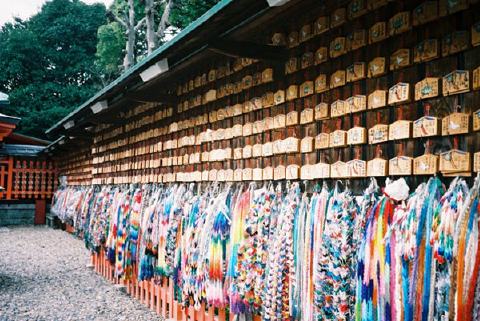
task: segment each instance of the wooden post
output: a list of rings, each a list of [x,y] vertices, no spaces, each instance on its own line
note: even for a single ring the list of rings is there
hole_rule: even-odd
[[[35,209],[34,224],[37,225],[44,225],[46,222],[46,200],[44,199],[36,199],[35,202]]]
[[[8,160],[8,167],[7,184],[6,188],[7,192],[6,195],[7,195],[6,199],[9,200],[13,199],[12,198],[12,192],[13,174],[13,168],[14,164],[13,157],[9,157]]]

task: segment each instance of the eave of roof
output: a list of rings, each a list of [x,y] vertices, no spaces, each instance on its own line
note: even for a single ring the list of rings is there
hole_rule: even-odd
[[[46,147],[42,146],[30,145],[14,144],[3,144],[0,148],[0,155],[5,156],[14,156],[35,157]]]

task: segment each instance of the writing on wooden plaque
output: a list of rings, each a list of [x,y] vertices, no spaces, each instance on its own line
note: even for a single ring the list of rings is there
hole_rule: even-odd
[[[309,153],[313,151],[314,138],[312,137],[306,136],[308,137],[304,137],[301,141],[301,144],[300,149],[301,153]]]
[[[289,33],[287,39],[287,45],[290,49],[291,48],[298,46],[299,42],[299,34],[297,31],[293,31]]]
[[[355,145],[362,144],[366,143],[367,137],[367,132],[365,128],[361,127],[353,127],[348,130],[347,135],[347,144],[350,145]]]
[[[313,94],[314,92],[314,85],[313,81],[307,81],[303,83],[302,83],[300,87],[300,97],[305,97]]]
[[[263,169],[261,168],[253,168],[252,173],[252,179],[255,181],[259,181],[263,179]]]
[[[406,67],[410,65],[410,50],[408,49],[400,49],[396,51],[390,56],[390,70],[397,70]]]
[[[410,29],[410,13],[409,11],[405,11],[403,12],[399,12],[389,19],[389,33],[392,37],[392,35],[396,35],[404,32]]]
[[[217,180],[217,176],[218,170],[214,169],[211,169],[209,172],[208,176],[208,180],[211,181],[215,181]]]
[[[262,176],[263,180],[273,180],[274,178],[274,169],[272,167],[268,166],[263,169],[263,171]]]
[[[456,1],[448,0],[439,0],[439,15],[441,16],[445,16],[445,15],[454,13],[468,8],[468,1],[466,0],[454,0]]]
[[[311,38],[312,34],[312,26],[309,24],[307,24],[302,27],[300,31],[300,42],[304,42]]]
[[[408,102],[410,98],[410,87],[409,83],[404,83],[400,82],[393,86],[389,89],[388,98],[388,104],[391,105]]]
[[[330,80],[330,87],[331,89],[346,85],[346,74],[345,70],[338,70],[331,75]]]
[[[469,36],[467,31],[457,31],[443,37],[442,42],[442,55],[443,57],[463,51],[467,49],[469,45]]]
[[[451,114],[447,116],[442,119],[442,136],[451,135],[466,134],[469,130],[469,115],[465,113],[456,112]]]
[[[285,64],[285,74],[291,74],[297,71],[298,69],[298,61],[297,57],[290,57]]]
[[[273,69],[271,68],[267,68],[262,72],[261,77],[262,83],[267,83],[273,81]]]
[[[351,20],[355,18],[359,17],[367,12],[366,0],[353,0],[349,3],[348,8],[348,15]]]
[[[302,110],[300,114],[300,124],[306,124],[310,123],[314,121],[314,110],[311,108],[307,108],[303,110]]]
[[[290,111],[286,116],[286,126],[290,126],[297,125],[298,123],[298,112],[296,111]]]
[[[303,54],[301,60],[301,69],[305,69],[313,65],[314,61],[314,54],[311,52],[307,52]]]
[[[273,143],[271,142],[267,142],[263,144],[262,149],[262,156],[264,157],[268,157],[273,155]]]
[[[319,133],[315,138],[315,148],[318,149],[326,149],[330,147],[330,145],[329,141],[330,135],[327,133]]]
[[[365,63],[363,62],[356,62],[348,67],[347,66],[346,73],[346,81],[348,82],[352,82],[365,78]]]
[[[350,50],[355,50],[365,46],[366,44],[366,30],[362,29],[359,29],[355,30],[347,36],[347,48]]]
[[[390,126],[383,124],[377,124],[369,129],[368,131],[369,139],[369,143],[371,144],[375,144],[384,142],[388,140],[388,134],[389,132],[388,127]]]
[[[412,158],[407,156],[398,156],[389,160],[389,175],[396,176],[400,176],[411,175],[412,173]]]
[[[328,90],[327,79],[327,75],[325,74],[321,74],[316,78],[315,83],[315,91],[316,93],[320,93],[325,91]]]
[[[287,88],[286,99],[288,101],[290,101],[295,99],[298,98],[298,86],[296,85],[291,85]]]
[[[336,37],[330,44],[330,57],[335,58],[340,56],[346,53],[347,52],[346,45],[346,38],[344,37]]]
[[[300,166],[295,164],[290,164],[292,165],[288,165],[286,168],[285,178],[288,180],[295,180],[299,179],[300,175]]]
[[[377,9],[388,4],[389,2],[389,0],[367,0],[367,8],[372,11],[373,10]]]
[[[377,57],[375,58],[369,62],[368,68],[368,72],[367,74],[368,78],[371,78],[379,76],[385,73],[386,72],[385,67],[386,64],[385,57]]]
[[[314,178],[320,179],[329,178],[330,178],[330,164],[328,164],[320,162],[314,165]]]
[[[314,61],[315,65],[317,65],[327,61],[328,57],[328,51],[327,47],[320,47],[315,53]]]
[[[480,152],[475,152],[473,158],[474,156],[474,172],[480,172]]]
[[[315,120],[321,120],[325,119],[329,117],[329,107],[327,103],[321,102],[315,106]]]
[[[414,159],[414,165],[413,174],[416,175],[433,175],[437,173],[438,171],[438,161],[439,157],[435,155],[431,154],[424,154]]]
[[[439,78],[435,77],[428,77],[416,83],[415,88],[415,100],[419,100],[431,98],[436,97],[439,95]]]
[[[346,146],[347,142],[347,132],[343,130],[335,130],[334,132],[330,133],[330,147],[342,147]]]
[[[286,176],[286,169],[284,165],[278,165],[278,166],[274,168],[273,179],[276,180],[284,180]]]
[[[299,151],[300,143],[298,138],[293,137],[289,137],[283,140],[284,149],[286,153],[298,153]]]
[[[347,162],[348,171],[349,173],[349,177],[354,177],[352,178],[361,177],[366,177],[367,171],[367,166],[366,161],[365,161],[358,159],[354,159]]]
[[[394,140],[407,139],[411,137],[411,121],[403,120],[398,120],[389,125],[389,140]]]
[[[386,26],[386,22],[379,22],[375,24],[369,29],[369,42],[370,44],[378,42],[385,39],[387,36]]]
[[[334,28],[341,25],[346,22],[346,9],[344,8],[338,8],[332,13],[330,22],[331,28]]]
[[[264,126],[265,130],[265,131],[274,129],[275,128],[274,125],[274,118],[272,117],[266,117],[265,119],[264,117],[265,128]]]
[[[414,138],[423,137],[435,136],[439,134],[439,119],[435,117],[431,116],[424,116],[419,119],[414,121],[413,124],[413,136]]]
[[[387,92],[386,90],[375,90],[375,91],[368,95],[368,109],[373,109],[380,108],[386,106],[386,102]]]
[[[470,153],[454,149],[440,154],[440,159],[439,170],[444,174],[455,174],[467,172],[471,171]]]
[[[346,162],[338,161],[336,162],[330,166],[330,177],[333,178],[348,178],[349,176],[349,169]]]
[[[251,181],[253,178],[253,169],[251,168],[244,168],[242,172],[242,180],[245,181]]]
[[[274,95],[274,99],[275,105],[277,105],[281,104],[285,102],[285,91],[283,90],[278,90]]]
[[[324,32],[328,31],[329,27],[329,17],[327,16],[322,16],[317,19],[314,24],[314,33],[317,35],[324,33]]]
[[[360,112],[366,110],[366,96],[364,95],[357,95],[350,97],[346,100],[347,106],[348,104],[347,110],[351,113],[355,113]]]
[[[345,101],[341,100],[335,100],[331,105],[331,117],[339,117],[345,115],[348,111],[348,105]]]
[[[480,67],[475,68],[472,73],[473,75],[473,82],[472,86],[473,90],[477,90],[480,89]]]
[[[370,177],[380,177],[387,176],[388,165],[387,160],[380,158],[377,157],[367,162],[367,176]]]
[[[434,20],[438,17],[438,6],[437,1],[425,1],[414,9],[412,13],[412,22],[413,26],[416,26],[421,25]]]
[[[438,43],[437,39],[427,39],[417,44],[414,48],[414,62],[417,63],[422,62],[429,61],[438,57]]]
[[[246,158],[251,158],[252,156],[253,149],[251,145],[247,145],[243,147],[243,151],[242,154],[243,158],[248,159]]]
[[[445,96],[462,93],[469,91],[469,70],[456,70],[443,77],[442,86],[443,95]]]
[[[283,114],[279,114],[274,117],[274,129],[280,129],[286,127],[286,116]]]
[[[254,144],[252,148],[252,157],[262,157],[263,149],[263,145],[261,144]]]
[[[245,123],[243,126],[242,135],[244,136],[248,136],[252,135],[253,126],[252,123]]]
[[[273,143],[273,154],[275,155],[285,153],[285,146],[283,142],[283,140],[279,139],[280,140],[275,140]]]
[[[300,169],[300,179],[305,180],[310,180],[314,179],[314,169],[313,165],[308,164],[304,164]]]
[[[473,131],[479,131],[480,129],[480,109],[473,112]]]
[[[239,169],[235,169],[234,172],[234,176],[233,180],[236,181],[242,181],[243,175],[243,171],[240,167]]]

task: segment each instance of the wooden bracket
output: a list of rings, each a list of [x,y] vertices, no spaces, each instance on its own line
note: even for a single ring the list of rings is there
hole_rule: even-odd
[[[241,41],[235,41],[223,39],[216,39],[209,42],[208,46],[208,50],[230,57],[241,58],[250,58],[268,61],[286,61],[288,57],[288,52],[285,47],[267,45]]]

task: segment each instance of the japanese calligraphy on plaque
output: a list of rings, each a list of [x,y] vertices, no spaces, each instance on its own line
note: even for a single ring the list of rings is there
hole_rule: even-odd
[[[471,168],[470,153],[454,149],[440,154],[440,159],[439,170],[444,174],[457,174],[461,173],[470,172]]]
[[[291,32],[290,32],[287,38],[287,46],[290,48],[292,48],[299,45],[299,34],[297,31],[293,31]]]
[[[414,121],[413,124],[413,136],[414,138],[423,137],[435,136],[439,134],[439,119],[435,117],[429,116],[424,116],[419,119]]]
[[[267,83],[273,81],[273,69],[271,68],[267,68],[262,72],[261,77],[262,84],[263,83]]]
[[[271,142],[267,142],[263,144],[262,149],[262,156],[264,157],[268,157],[273,155],[273,143]]]
[[[287,90],[286,96],[286,100],[289,101],[293,100],[297,98],[298,98],[298,86],[296,85],[290,85]]]
[[[467,49],[469,45],[469,36],[467,31],[457,31],[443,37],[442,42],[442,55],[443,57],[463,51]]]
[[[348,103],[342,100],[335,100],[331,105],[331,117],[339,117],[345,115],[348,111]]]
[[[313,81],[307,81],[303,83],[302,83],[299,89],[300,91],[300,97],[305,97],[313,94],[314,92],[314,85]]]
[[[410,50],[408,49],[399,49],[392,54],[390,58],[390,70],[395,70],[400,69],[406,67],[410,65]]]
[[[410,97],[410,87],[409,83],[397,83],[397,84],[393,86],[389,89],[388,98],[388,104],[391,105],[407,102],[409,101]]]
[[[297,153],[299,152],[300,142],[298,138],[293,137],[289,137],[285,139],[284,138],[283,143],[285,148],[285,152],[288,153]]]
[[[386,22],[379,22],[375,24],[369,29],[369,42],[370,44],[378,42],[385,39],[387,36],[386,26]]]
[[[477,90],[480,89],[480,67],[475,68],[472,73],[473,75],[473,82],[472,86],[473,90]]]
[[[375,58],[369,62],[368,69],[367,77],[370,78],[376,77],[381,75],[385,73],[385,66],[386,64],[385,57],[377,57]]]
[[[438,17],[438,8],[437,1],[425,1],[414,9],[412,13],[412,22],[413,26],[416,26],[421,25],[434,20]]]
[[[460,113],[456,112],[447,116],[442,119],[442,136],[451,135],[464,134],[468,133],[469,129],[469,115],[465,113]]]
[[[347,43],[346,45],[348,50],[355,50],[360,48],[366,45],[366,31],[363,29],[358,29],[360,30],[355,30],[347,36]]]
[[[351,113],[355,113],[360,112],[366,110],[366,96],[364,95],[354,95],[356,96],[349,97],[346,101],[346,102],[348,106],[348,111]]]
[[[285,178],[288,180],[295,180],[299,178],[300,174],[300,169],[299,165],[293,164],[292,165],[288,165],[286,168],[286,173]]]
[[[394,140],[407,139],[411,137],[411,121],[403,120],[398,120],[389,125],[389,140]]]
[[[252,178],[254,181],[258,181],[263,179],[263,169],[261,168],[254,168],[252,171]]]
[[[396,176],[400,176],[411,175],[412,173],[412,158],[407,156],[398,156],[389,160],[389,175]]]
[[[469,91],[469,70],[456,70],[443,77],[442,86],[443,95],[445,96],[462,93]]]
[[[296,111],[290,111],[286,116],[286,126],[290,126],[297,125],[299,120],[298,119],[298,112]]]
[[[306,124],[310,123],[314,121],[314,110],[311,108],[307,108],[303,110],[302,111],[300,114],[300,124]]]
[[[263,145],[261,144],[254,144],[252,148],[252,157],[262,157],[263,151]]]
[[[408,11],[403,11],[405,12],[400,12],[395,15],[391,18],[390,17],[388,25],[389,29],[389,33],[392,37],[392,35],[396,35],[404,32],[410,29],[410,12]]]
[[[480,129],[480,109],[473,112],[473,131],[479,131]]]
[[[328,51],[327,47],[320,47],[315,53],[314,61],[315,65],[317,65],[327,61],[328,57]]]
[[[434,59],[438,57],[438,43],[437,39],[427,39],[418,44],[414,47],[414,62],[416,63],[428,61]]]
[[[308,40],[312,37],[312,26],[309,24],[307,24],[302,27],[300,31],[300,42],[304,42]]]
[[[387,172],[388,166],[387,160],[380,158],[375,158],[367,162],[367,176],[370,177],[378,177],[387,176]]]
[[[274,117],[274,129],[280,129],[286,127],[286,116],[283,114],[279,114]]]
[[[274,169],[272,167],[268,166],[263,169],[263,176],[262,174],[263,180],[273,180],[274,176]]]
[[[278,90],[274,95],[274,99],[275,105],[277,105],[281,104],[285,102],[285,91],[281,90]]]
[[[306,136],[308,137],[304,137],[301,141],[300,148],[301,153],[309,153],[313,151],[314,138],[312,137]]]
[[[330,177],[333,178],[348,178],[349,176],[349,169],[346,163],[341,161],[338,161],[336,162],[330,166],[330,172],[331,170]]]
[[[436,97],[439,95],[439,78],[435,77],[428,77],[416,83],[415,88],[415,99],[416,101],[420,100],[425,99]]]
[[[438,171],[438,161],[439,157],[435,155],[431,154],[426,154],[415,158],[414,161],[414,165],[413,174],[416,175],[433,175],[437,173]]]
[[[474,153],[474,169],[473,167],[474,172],[480,172],[480,152],[476,152],[478,153]]]
[[[345,70],[338,70],[331,75],[330,80],[330,87],[331,89],[346,85],[346,74]]]
[[[281,165],[278,165],[278,166],[274,168],[273,175],[273,179],[276,180],[281,180],[285,179],[286,175],[286,170],[285,166]]]
[[[314,178],[322,179],[323,178],[330,178],[330,164],[326,164],[321,162],[314,165]]]
[[[366,177],[367,170],[367,166],[366,161],[365,161],[358,159],[354,159],[347,162],[348,171],[349,173],[349,177]]]
[[[245,181],[251,181],[253,178],[253,169],[251,168],[244,168],[242,172],[242,180]]]
[[[365,63],[363,62],[356,62],[348,67],[347,66],[346,73],[346,82],[353,82],[362,79],[366,77],[365,72]]]
[[[314,179],[314,166],[309,164],[304,164],[300,169],[300,179],[305,180],[310,180]]]
[[[369,143],[371,144],[375,144],[384,142],[388,140],[388,136],[389,132],[388,127],[390,126],[383,124],[377,124],[368,130],[369,139]]]
[[[330,136],[328,133],[319,133],[315,138],[315,149],[326,149],[330,147],[330,142],[329,144],[330,138],[329,140]]]
[[[317,19],[314,24],[314,33],[317,35],[321,34],[325,32],[329,29],[329,17],[327,16],[322,16]]]
[[[285,74],[291,74],[297,71],[298,69],[298,61],[297,57],[292,57],[288,59],[288,60],[285,64]]]
[[[314,61],[314,54],[311,52],[307,52],[303,54],[301,60],[301,69],[305,69],[313,65]]]
[[[368,109],[373,109],[380,108],[386,106],[386,102],[387,92],[386,90],[375,90],[375,91],[368,95]]]
[[[329,107],[327,103],[322,102],[322,103],[317,104],[315,107],[315,111],[314,116],[315,116],[315,120],[321,120],[325,119],[329,117]]]
[[[344,8],[339,8],[335,10],[331,16],[331,20],[330,22],[331,28],[334,28],[341,25],[346,22],[346,9]]]
[[[347,52],[346,43],[346,38],[344,37],[336,37],[330,44],[330,57],[333,58],[339,57]]]
[[[347,144],[350,145],[355,145],[362,144],[366,143],[367,137],[367,132],[365,128],[361,127],[353,127],[348,130],[347,135]]]
[[[346,146],[347,142],[347,132],[343,130],[335,130],[334,132],[330,133],[330,147],[342,147]]]
[[[328,90],[327,81],[327,75],[325,74],[321,74],[316,78],[315,83],[315,91],[316,93],[320,93],[325,91]]]

